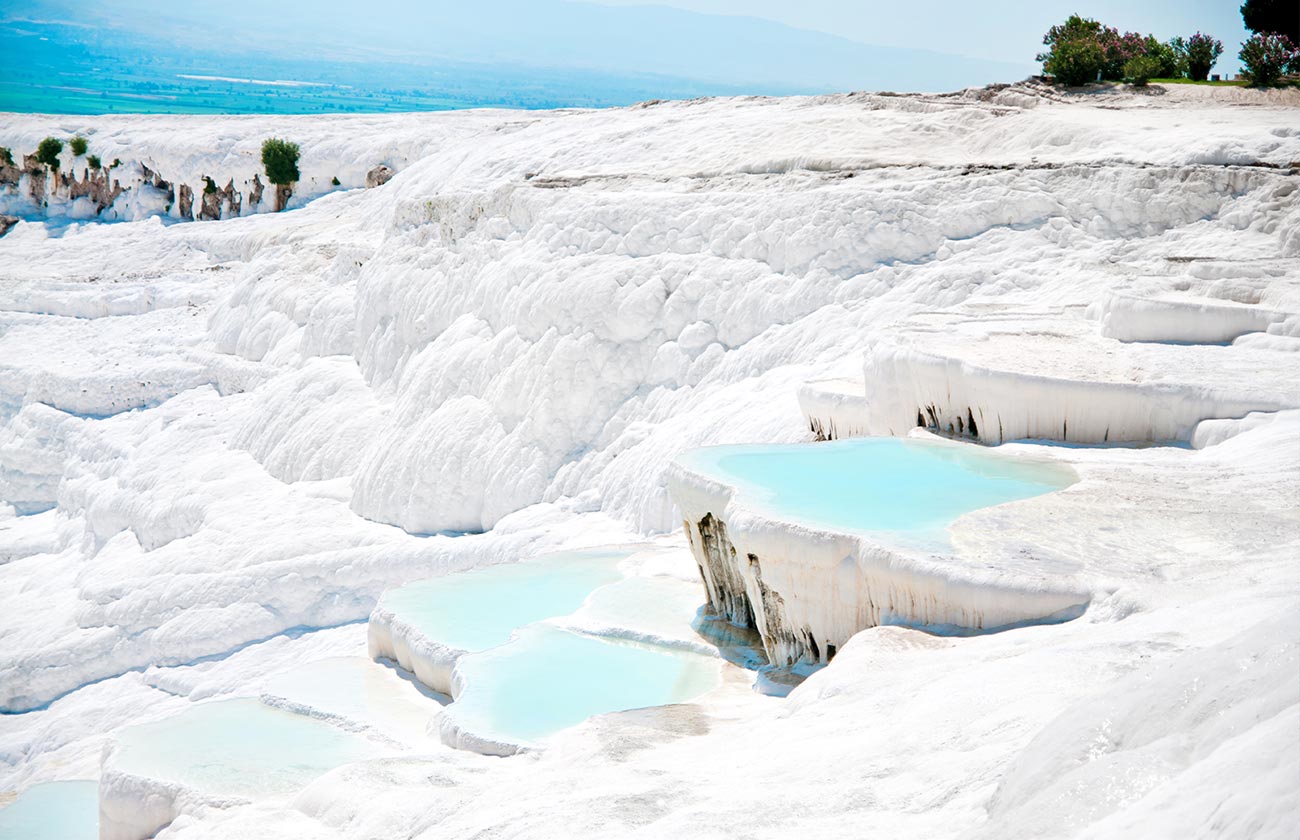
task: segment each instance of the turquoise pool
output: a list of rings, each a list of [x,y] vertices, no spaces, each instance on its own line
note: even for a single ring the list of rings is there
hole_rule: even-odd
[[[462,733],[505,744],[526,745],[579,723],[593,715],[691,700],[713,688],[719,679],[720,659],[689,650],[680,640],[693,637],[691,625],[704,593],[688,599],[673,581],[625,577],[619,567],[635,548],[610,548],[555,553],[527,561],[458,573],[403,586],[383,596],[382,607],[431,641],[464,653],[455,660],[455,700],[444,712]],[[645,640],[635,644],[606,636],[628,632]]]
[[[675,649],[579,635],[542,624],[523,629],[513,643],[463,659],[457,666],[466,687],[450,709],[458,726],[470,733],[512,743],[534,742],[597,714],[690,701],[718,685],[721,660]]]
[[[336,766],[378,755],[380,750],[367,739],[311,718],[269,707],[252,698],[201,703],[171,718],[125,729],[117,735],[118,750],[112,766],[131,775],[177,782],[211,795],[256,798],[289,794]]]
[[[516,628],[547,618],[567,614],[577,609],[594,589],[622,578],[617,563],[628,555],[628,551],[604,550],[558,553],[523,562],[489,567],[405,585],[385,594],[382,605],[430,639],[454,649],[469,651],[483,650],[506,643]]]
[[[945,541],[944,532],[949,523],[966,512],[1064,489],[1078,479],[1071,469],[1062,465],[1014,458],[971,445],[955,445],[891,438],[861,438],[813,444],[716,446],[692,450],[679,457],[681,466],[737,488],[743,505],[767,514],[811,526],[850,532],[889,532]]]
[[[98,784],[94,781],[65,781],[37,784],[27,789],[11,804],[0,809],[0,840],[98,840]]]

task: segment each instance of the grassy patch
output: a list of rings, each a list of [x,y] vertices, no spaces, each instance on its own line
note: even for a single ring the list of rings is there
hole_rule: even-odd
[[[1210,86],[1247,86],[1248,82],[1244,80],[1196,81],[1185,78],[1152,78],[1148,81],[1152,83],[1167,84],[1176,84]]]

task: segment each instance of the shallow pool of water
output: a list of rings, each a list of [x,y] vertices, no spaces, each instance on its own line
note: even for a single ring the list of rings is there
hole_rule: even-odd
[[[463,658],[457,667],[466,687],[451,708],[458,726],[472,733],[514,743],[533,742],[601,713],[683,702],[699,697],[718,684],[721,660],[663,647],[592,638],[540,624],[524,628],[511,644]]]
[[[414,682],[402,678],[394,669],[381,666],[366,657],[331,657],[312,662],[278,675],[267,683],[263,693],[264,698],[289,704],[289,710],[306,709],[318,714],[339,718],[376,731],[400,743],[417,744],[425,740],[428,719],[441,709],[441,696],[421,691]]]
[[[507,642],[516,628],[542,619],[568,614],[577,609],[594,589],[619,579],[618,562],[630,554],[624,550],[562,552],[523,562],[488,567],[406,585],[385,594],[382,605],[434,641],[465,651],[484,650]]]
[[[0,809],[0,840],[98,840],[98,784],[94,781],[65,781],[34,785],[23,792],[9,805]]]
[[[840,531],[909,533],[929,539],[943,539],[945,526],[966,512],[1059,490],[1078,480],[1073,471],[1063,465],[1013,458],[970,445],[954,445],[890,438],[864,438],[813,444],[721,446],[692,450],[679,457],[681,465],[737,488],[745,506],[779,518]]]
[[[661,575],[657,576],[632,576],[600,588],[593,593],[578,611],[567,616],[548,619],[547,624],[591,635],[610,636],[662,643],[680,647],[710,648],[693,628],[706,597],[698,576],[691,580]]]
[[[210,795],[256,798],[289,794],[336,766],[379,755],[380,749],[364,738],[315,719],[269,707],[254,699],[238,699],[198,704],[191,709],[164,720],[125,729],[116,737],[119,747],[112,766],[131,775],[178,782]]]

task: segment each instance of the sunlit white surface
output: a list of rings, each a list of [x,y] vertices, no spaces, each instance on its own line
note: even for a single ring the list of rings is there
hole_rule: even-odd
[[[1019,85],[946,97],[867,95],[664,103],[616,111],[320,118],[130,118],[81,123],[166,165],[210,175],[273,133],[302,142],[305,167],[399,155],[398,175],[384,187],[325,196],[285,213],[193,224],[20,222],[0,243],[0,708],[0,788],[97,775],[110,732],[214,698],[260,695],[270,678],[319,658],[365,655],[365,623],[385,591],[419,579],[583,546],[656,541],[691,562],[664,475],[678,453],[704,445],[806,442],[812,435],[795,394],[808,379],[861,379],[864,401],[915,428],[915,387],[942,397],[991,355],[1009,378],[998,402],[1030,426],[1022,377],[1053,362],[1075,379],[1099,368],[1170,396],[1219,410],[1241,389],[1287,399],[1297,390],[1287,321],[1216,348],[1126,343],[1103,336],[1088,307],[1131,287],[1300,312],[1300,198],[1288,166],[1300,157],[1294,92],[1172,86],[1137,95],[1120,88],[1075,97]],[[746,681],[650,714],[606,715],[548,737],[545,751],[503,762],[452,749],[418,759],[408,751],[324,773],[292,797],[217,809],[188,802],[168,832],[177,840],[273,835],[302,840],[400,836],[706,835],[721,824],[773,835],[857,836],[865,824],[896,838],[1041,837],[1043,824],[1072,820],[1081,836],[1158,835],[1212,824],[1243,836],[1290,839],[1295,814],[1294,670],[1268,652],[1295,608],[1300,422],[1294,412],[1254,411],[1196,424],[1199,447],[1105,448],[1007,444],[1008,453],[1065,460],[1081,479],[1065,490],[964,513],[947,530],[974,596],[1000,592],[1000,571],[1039,570],[1092,596],[1086,614],[1068,623],[960,639],[883,626],[859,633],[785,701],[753,696]],[[1151,790],[1130,784],[1123,762],[1086,759],[1138,743],[1106,736],[1123,726],[1169,725],[1166,776]],[[18,150],[71,128],[62,117],[0,120],[0,143]],[[1104,437],[1109,406],[1086,388],[1063,394],[1070,427]],[[1251,656],[1270,676],[1267,709],[1233,686]],[[1243,723],[1231,731],[1170,711],[1186,695]],[[892,358],[890,387],[865,391],[866,355]],[[1211,752],[1176,749],[1181,740],[1219,745]],[[810,569],[805,584],[835,581]]]

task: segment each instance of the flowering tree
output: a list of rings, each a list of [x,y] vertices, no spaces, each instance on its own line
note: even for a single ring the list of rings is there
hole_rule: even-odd
[[[1223,49],[1221,41],[1198,32],[1185,41],[1185,53],[1187,60],[1188,76],[1195,81],[1203,81],[1207,79],[1211,68],[1222,54]]]
[[[1121,35],[1115,28],[1102,26],[1098,37],[1105,56],[1101,69],[1101,77],[1105,80],[1118,80],[1124,78],[1124,66],[1132,59],[1147,55],[1146,39],[1137,32],[1128,32]]]
[[[1300,70],[1300,53],[1285,34],[1256,34],[1245,41],[1238,55],[1253,85],[1264,86],[1276,84],[1289,67],[1293,70]]]

